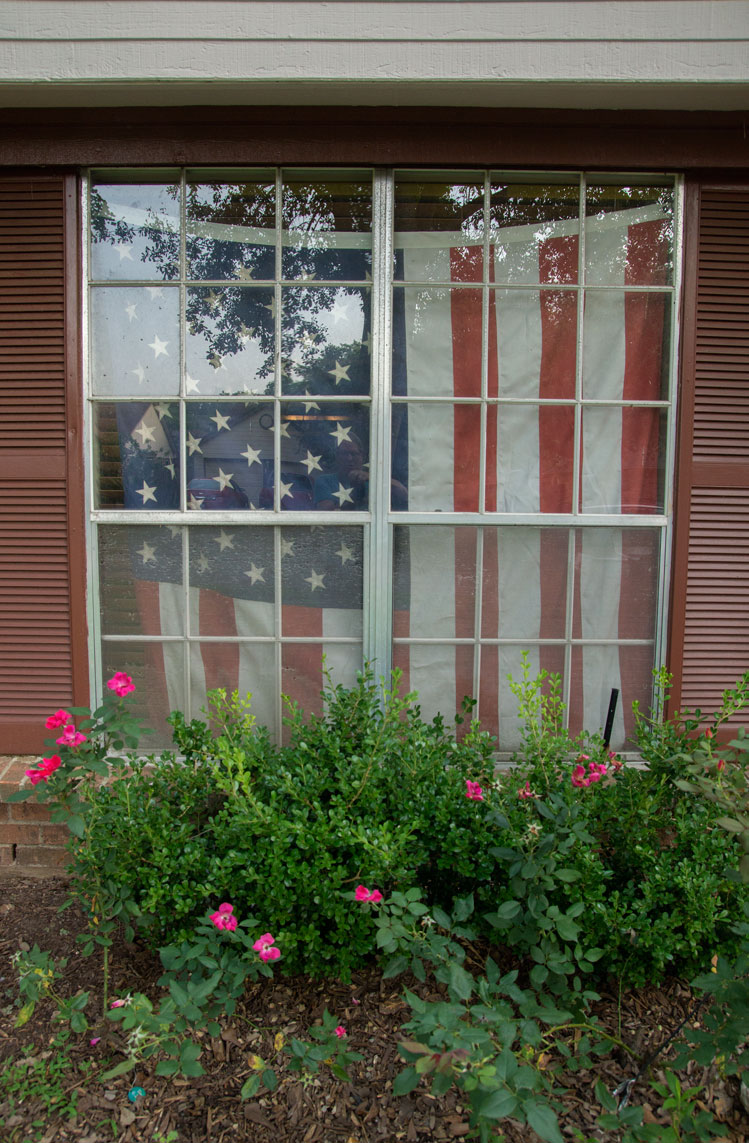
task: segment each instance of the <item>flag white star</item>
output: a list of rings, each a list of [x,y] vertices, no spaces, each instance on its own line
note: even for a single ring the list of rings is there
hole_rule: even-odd
[[[199,381],[191,377],[186,372],[185,379],[185,390],[186,394],[199,391]]]
[[[149,347],[153,349],[155,358],[158,358],[160,355],[169,356],[167,351],[168,341],[162,341],[156,334],[154,342],[149,343]]]
[[[240,267],[237,272],[237,278],[240,280],[249,281],[253,280],[253,272],[251,268],[247,267]]]
[[[179,538],[181,533],[181,527],[174,525],[169,525],[168,528],[173,539],[174,538]]]
[[[139,363],[136,369],[132,370],[131,373],[137,377],[139,384],[143,384],[145,380],[145,372],[143,367],[141,363]]]
[[[290,495],[293,486],[282,481],[279,482],[279,497],[281,503],[286,496]]]
[[[301,343],[304,349],[312,349],[316,344],[316,337],[306,330],[301,339]]]
[[[336,430],[331,430],[331,434],[335,437],[339,446],[344,441],[351,441],[350,432],[351,431],[350,427],[343,427],[340,422],[336,422]]]
[[[328,371],[328,375],[333,376],[336,386],[343,380],[350,380],[349,373],[348,371],[351,366],[344,366],[337,360],[335,361],[335,369]]]
[[[151,297],[152,298],[163,297],[163,288],[159,286],[155,287],[150,287],[150,285],[147,289]]]
[[[175,469],[174,462],[175,461],[171,460],[165,464],[165,467],[170,474],[173,479],[176,478],[176,474]]]
[[[216,423],[217,431],[229,430],[229,422],[228,418],[220,413],[218,409],[216,409],[215,416],[208,418]]]
[[[248,327],[243,321],[239,326],[237,332],[238,340],[243,343],[251,339],[255,333],[254,327]]]
[[[371,338],[371,334],[368,332],[366,337],[362,340],[361,344],[366,348],[368,353],[371,355],[371,344],[372,346]]]
[[[284,422],[282,421],[280,425],[280,435],[289,439],[289,426],[288,422]]]
[[[249,466],[251,466],[255,463],[260,463],[260,450],[254,449],[248,444],[244,452],[239,455],[245,457]]]
[[[205,294],[205,300],[211,310],[215,310],[219,306],[220,300],[220,296],[212,288]]]
[[[162,402],[154,404],[154,407],[160,420],[166,417],[174,417],[168,404]]]
[[[154,563],[156,562],[155,553],[155,549],[149,545],[144,541],[142,548],[138,550],[137,554],[141,555],[143,564]]]
[[[218,370],[223,367],[223,360],[221,356],[216,352],[212,352],[208,358],[209,363],[214,369]]]
[[[231,484],[233,474],[225,474],[221,468],[219,468],[218,476],[214,478],[219,482],[220,487],[218,491],[222,491]]]
[[[121,243],[116,246],[120,261],[127,260],[133,261],[131,252],[133,244]]]
[[[304,403],[304,408],[305,412],[309,412],[313,410],[319,411],[319,404],[313,401],[309,401]],[[310,397],[309,391],[305,389],[305,397]]]
[[[342,565],[344,565],[350,560],[354,560],[353,551],[347,546],[345,542],[342,542],[341,546],[335,554],[338,555],[341,560]]]
[[[276,314],[276,300],[274,295],[272,299],[270,304],[262,306],[270,312],[271,317],[275,318]]]
[[[318,574],[312,569],[309,577],[305,577],[305,582],[309,583],[311,587],[313,593],[316,589],[325,587],[324,580],[324,574]]]
[[[253,561],[250,566],[250,570],[244,572],[244,575],[250,578],[252,586],[258,581],[265,583],[264,574],[265,568],[257,568]]]
[[[365,272],[364,279],[367,283],[372,281],[372,277],[370,271],[365,269]]]
[[[133,435],[140,437],[140,447],[144,448],[147,442],[150,443],[155,443],[154,434],[154,428],[142,422],[133,430]]]
[[[152,501],[156,502],[156,495],[155,497],[156,486],[148,486],[145,480],[142,488],[135,491],[143,498],[143,505],[152,500]]]
[[[313,272],[308,272],[304,271],[300,276],[300,281],[312,281],[316,279],[317,275]]]
[[[204,574],[210,570],[211,565],[205,554],[201,554],[198,561],[198,569],[199,573]]]
[[[200,446],[202,438],[196,438],[190,433],[188,433],[187,444],[190,456],[194,454],[195,452],[202,453]]]
[[[321,458],[321,454],[317,456],[313,456],[309,450],[307,452],[307,457],[302,462],[307,468],[308,475],[310,475],[313,470],[322,470],[319,462]]]
[[[189,493],[187,505],[188,510],[198,511],[202,510],[202,500],[198,499],[191,493]]]
[[[330,312],[334,325],[348,320],[348,315],[346,306],[343,300],[339,296],[334,302],[332,310]]]
[[[137,319],[137,312],[136,314],[137,304],[135,303],[130,303],[125,307],[125,311],[127,315],[130,322]]]
[[[233,534],[228,534],[222,529],[218,537],[214,537],[214,542],[218,543],[220,551],[223,551],[228,548],[233,550]]]
[[[341,484],[339,482],[339,487],[337,491],[332,494],[334,498],[338,499],[339,503],[339,507],[343,507],[343,504],[348,502],[353,503],[352,494],[354,488],[346,488]]]
[[[281,559],[288,555],[293,555],[294,549],[294,541],[281,538],[280,543],[280,551]]]

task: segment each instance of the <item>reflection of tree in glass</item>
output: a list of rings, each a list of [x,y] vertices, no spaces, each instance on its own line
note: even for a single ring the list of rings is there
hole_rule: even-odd
[[[186,314],[189,330],[205,338],[207,362],[239,353],[250,335],[256,338],[265,361],[258,368],[259,377],[268,376],[271,391],[276,345],[275,305],[269,296],[275,275],[276,207],[274,185],[262,183],[229,184],[188,184],[186,204],[187,232],[186,239],[187,272],[190,280],[220,283],[269,282],[268,290],[249,288],[188,290]],[[369,250],[359,248],[351,249],[330,239],[329,232],[371,231],[371,187],[367,183],[298,184],[284,187],[283,223],[294,231],[283,251],[283,277],[297,281],[365,281],[372,262]],[[157,267],[163,280],[179,277],[179,236],[149,211],[146,226],[139,228],[114,217],[103,196],[94,189],[92,193],[92,237],[94,242],[133,242],[137,236],[148,240],[140,259]],[[341,284],[334,288],[321,287],[302,299],[291,294],[285,299],[280,351],[287,358],[300,345],[305,363],[311,366],[325,342],[325,327],[315,316],[331,310],[336,290],[355,293]],[[178,199],[180,187],[165,187],[169,196]]]
[[[283,389],[286,394],[308,393],[319,395],[361,396],[369,394],[370,382],[370,358],[366,345],[359,341],[338,345],[325,343],[318,347],[317,353],[311,355],[301,363],[285,360],[284,365]]]

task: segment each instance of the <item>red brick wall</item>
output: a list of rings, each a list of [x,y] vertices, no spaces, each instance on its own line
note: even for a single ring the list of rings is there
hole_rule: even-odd
[[[0,756],[0,875],[35,876],[60,875],[67,860],[65,845],[67,837],[67,827],[51,823],[49,804],[41,805],[34,798],[18,803],[8,803],[7,797],[19,788],[24,778],[24,771],[38,762],[38,756]]]

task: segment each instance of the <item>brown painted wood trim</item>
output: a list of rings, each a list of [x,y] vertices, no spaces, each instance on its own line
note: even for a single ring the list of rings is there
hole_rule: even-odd
[[[0,479],[12,479],[28,481],[38,479],[40,474],[40,465],[39,456],[31,454],[27,451],[20,451],[3,449],[0,453]],[[50,480],[66,480],[67,460],[65,450],[44,450],[44,477]]]
[[[667,654],[665,662],[674,680],[666,713],[672,715],[680,709],[682,687],[692,478],[693,474],[693,430],[695,399],[697,298],[700,206],[700,183],[688,179],[685,185],[683,231],[684,236],[683,253],[678,390],[678,413],[674,486],[674,526],[672,552]]]
[[[86,588],[87,578],[86,549],[82,364],[81,355],[81,257],[80,184],[77,174],[70,173],[65,176],[65,249],[66,441],[70,594],[71,647],[73,693],[76,705],[89,705],[88,634],[86,607]]]
[[[346,164],[496,166],[502,167],[673,170],[705,169],[749,172],[749,112],[633,112],[596,110],[364,107],[197,107],[171,108],[0,109],[0,165],[202,165]]]

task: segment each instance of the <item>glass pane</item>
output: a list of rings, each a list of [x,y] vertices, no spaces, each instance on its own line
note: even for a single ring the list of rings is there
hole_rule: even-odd
[[[180,199],[179,177],[175,171],[173,183],[136,183],[93,182],[91,189],[91,275],[94,280],[171,280],[179,277],[180,241],[179,231]]]
[[[97,403],[95,407],[94,472],[96,507],[101,508],[117,508],[155,510],[179,509],[179,405],[165,402],[150,403],[134,402]]]
[[[319,403],[311,400],[302,402],[283,402],[283,424],[285,431],[282,437],[281,507],[285,510],[366,511],[369,506],[369,406],[340,402]],[[272,473],[269,477],[269,485],[272,491]]]
[[[487,447],[487,509],[495,499],[498,511],[521,513],[538,512],[571,512],[574,499],[574,408],[570,406],[501,406],[490,410]]]
[[[477,511],[479,501],[481,410],[477,405],[412,404],[395,406],[392,411],[392,506],[395,511],[406,508],[412,511]]]
[[[633,749],[632,735],[635,729],[631,703],[638,701],[644,710],[649,709],[652,699],[652,671],[654,664],[653,646],[582,646],[572,647],[569,720],[571,731],[576,734],[583,728],[590,732],[602,731],[605,724],[612,688],[617,688],[619,692],[610,745],[612,750]]]
[[[283,190],[283,238],[282,273],[285,280],[362,281],[371,279],[372,218],[371,195],[371,178],[334,181],[287,177]]]
[[[187,507],[196,510],[220,510],[269,509],[273,508],[273,405],[244,402],[215,402],[189,402],[186,412]]]
[[[660,529],[632,529],[586,528],[577,531],[575,565],[575,595],[581,615],[575,618],[575,636],[584,639],[653,639],[655,634],[658,586]]]
[[[272,289],[210,287],[186,290],[186,395],[215,393],[224,395],[272,393],[274,388],[275,330],[275,297]]]
[[[521,639],[531,643],[541,639],[561,639],[566,635],[568,565],[569,561],[569,531],[565,529],[513,527],[484,530],[483,575],[481,633],[483,638]]]
[[[480,397],[482,373],[482,289],[395,288],[393,299],[393,393],[399,395]]]
[[[499,395],[503,397],[560,399],[574,399],[576,388],[577,292],[556,290],[495,290],[490,295],[490,326],[496,323],[497,346],[495,366],[490,357],[490,396],[492,392],[492,379],[498,373]]]
[[[270,643],[246,643],[242,642],[224,643],[202,641],[190,644],[190,688],[192,717],[201,717],[201,713],[206,707],[206,692],[219,688],[225,689],[229,695],[236,690],[242,698],[251,694],[251,710],[260,725],[267,725],[275,732],[278,687],[275,666],[275,646]]]
[[[588,292],[586,293],[583,349],[583,396],[590,399],[662,401],[668,397],[671,312],[670,296],[658,293],[631,293],[622,291]]]
[[[394,625],[396,638],[474,638],[475,629],[476,568],[477,564],[477,529],[470,527],[429,526],[396,527],[395,532],[393,573],[394,590],[393,597],[394,610],[398,615]]]
[[[609,185],[595,184],[588,187],[586,202],[586,281],[589,285],[654,286],[671,284],[673,264],[674,208],[672,186]]]
[[[193,635],[254,638],[275,635],[274,605],[275,587],[274,529],[266,527],[228,527],[207,527],[191,528],[189,536],[190,632]]]
[[[549,674],[558,674],[564,680],[564,646],[537,646],[529,642],[526,646],[506,645],[497,647],[482,645],[481,652],[477,715],[483,729],[496,736],[500,750],[518,750],[521,746],[521,724],[519,719],[517,697],[511,692],[509,675],[517,682],[522,678],[522,653],[527,650],[532,679],[545,669]],[[544,685],[543,693],[548,693],[548,682]]]
[[[157,526],[105,526],[98,530],[98,546],[101,627],[104,634],[157,636],[182,634],[184,630],[185,595],[183,586],[182,541],[183,529]]]
[[[494,272],[496,281],[518,283],[574,283],[578,281],[579,231],[579,183],[575,181],[567,184],[519,183],[509,182],[493,183],[491,191],[491,239],[494,249]]]
[[[313,529],[300,527],[283,529],[281,536],[282,568],[282,623],[284,636],[299,636],[361,639],[363,630],[363,531],[359,528],[328,527]]]
[[[584,408],[582,427],[583,433],[581,511],[595,513],[659,513],[663,511],[664,498],[666,417],[665,410],[639,407],[616,407],[612,408]]]
[[[275,186],[273,178],[244,182],[188,182],[186,190],[186,208],[187,230],[186,245],[188,278],[202,280],[256,280],[273,279],[275,275]]]
[[[135,690],[130,697],[130,709],[154,732],[143,736],[140,747],[149,753],[172,743],[171,727],[166,724],[166,717],[175,710],[187,711],[184,681],[184,641],[167,642],[108,641],[104,639],[102,645],[102,685],[119,670],[130,676],[135,684]]]
[[[284,288],[282,295],[282,342],[283,364],[282,389],[284,394],[316,394],[367,395],[370,387],[371,337],[371,295],[367,288]]]
[[[466,182],[443,181],[436,179],[427,182],[396,179],[395,191],[395,279],[428,282],[472,281],[481,282],[483,278],[484,190],[481,180]]]
[[[356,685],[357,673],[363,668],[361,645],[347,644],[284,643],[281,649],[282,668],[281,691],[286,701],[300,706],[306,715],[322,714],[323,708],[321,691],[328,682],[350,688]],[[284,730],[284,741],[288,740],[288,726]]]
[[[92,384],[94,394],[110,396],[165,396],[178,394],[180,370],[179,305],[179,289],[159,286],[122,288],[112,287],[92,288],[91,293],[91,324]]]

